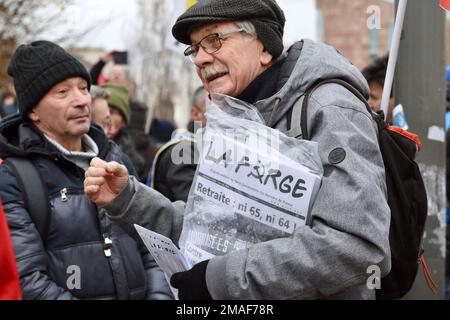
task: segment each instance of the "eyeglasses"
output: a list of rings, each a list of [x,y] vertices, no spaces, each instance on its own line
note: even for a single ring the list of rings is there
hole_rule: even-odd
[[[239,29],[235,29],[228,31],[215,33],[208,35],[202,39],[196,44],[190,46],[185,50],[184,55],[190,58],[191,61],[194,62],[200,48],[201,47],[206,53],[211,54],[216,52],[220,50],[222,46],[222,41],[224,37],[236,33],[242,32],[245,30],[241,28]]]

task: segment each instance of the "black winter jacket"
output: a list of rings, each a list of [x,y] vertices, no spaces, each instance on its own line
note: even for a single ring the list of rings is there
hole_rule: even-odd
[[[180,141],[161,152],[157,158],[155,158],[155,166],[152,173],[154,176],[154,180],[152,184],[153,188],[162,194],[173,202],[178,201],[182,201],[187,202],[191,187],[193,182],[197,167],[195,160],[194,154],[198,153],[195,143],[187,141]],[[182,159],[191,159],[190,163],[175,164],[172,159],[172,152],[175,150]],[[190,154],[184,155],[184,151],[190,151]]]
[[[0,125],[0,158],[6,159],[11,156],[32,159],[38,167],[46,183],[52,211],[47,239],[42,239],[24,206],[23,198],[15,177],[6,163],[0,166],[0,196],[3,200],[14,246],[24,299],[171,299],[172,295],[162,272],[148,253],[122,230],[108,219],[103,209],[93,204],[84,194],[84,171],[64,158],[56,148],[50,144],[36,127],[29,123],[22,123],[18,117],[14,117]],[[99,157],[108,161],[124,162],[124,156],[119,147],[105,137],[100,128],[93,126],[88,134],[99,146]],[[104,245],[106,237],[112,240],[111,257],[106,256]]]

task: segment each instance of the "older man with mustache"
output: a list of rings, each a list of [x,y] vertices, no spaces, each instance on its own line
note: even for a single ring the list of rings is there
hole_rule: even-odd
[[[343,86],[335,84],[326,84],[315,91],[309,99],[307,123],[309,137],[317,143],[324,170],[322,185],[311,210],[312,220],[311,225],[298,228],[288,237],[270,240],[199,263],[189,271],[173,275],[170,283],[179,290],[180,299],[375,299],[375,292],[367,285],[370,276],[367,272],[369,267],[379,267],[381,277],[390,271],[389,227],[390,213],[387,202],[383,163],[372,118],[365,104]],[[285,133],[289,131],[289,117],[293,106],[305,92],[320,80],[339,78],[346,81],[367,97],[369,92],[368,85],[361,73],[332,47],[307,40],[297,42],[284,54],[282,39],[285,19],[282,11],[274,0],[200,0],[178,19],[172,31],[175,38],[189,46],[185,52],[195,65],[199,76],[208,92],[233,96],[253,105],[260,111],[268,126]],[[157,193],[147,189],[128,176],[124,166],[95,159],[86,174],[85,191],[93,201],[105,207],[112,219],[125,226],[133,234],[130,224],[137,223],[178,241],[182,230],[183,203],[172,203]]]
[[[93,157],[99,157],[107,161],[125,162],[125,158],[119,147],[109,140],[99,126],[91,126],[90,114],[91,98],[89,91],[91,80],[89,74],[81,63],[56,44],[46,41],[39,41],[20,46],[15,52],[7,70],[13,78],[18,97],[20,115],[5,121],[0,126],[0,157],[6,160],[0,167],[0,193],[10,228],[17,261],[24,299],[64,300],[71,299],[171,299],[172,295],[161,271],[150,256],[118,226],[113,224],[107,217],[104,209],[92,204],[83,192],[84,173]],[[24,175],[13,158],[19,158],[34,165],[41,177],[42,183]],[[39,214],[32,214],[38,195],[46,197],[50,213],[41,208]],[[43,188],[26,194],[23,184],[28,184],[32,189]]]

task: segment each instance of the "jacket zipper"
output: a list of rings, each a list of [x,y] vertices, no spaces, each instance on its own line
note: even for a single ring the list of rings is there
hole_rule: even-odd
[[[106,257],[109,258],[112,256],[112,245],[113,243],[111,239],[107,233],[105,233],[101,236],[103,236],[103,250]],[[68,195],[69,190],[66,188],[64,188],[60,190],[59,194],[62,202],[66,202],[69,200]]]
[[[103,234],[103,238],[104,240],[103,245],[104,253],[107,258],[110,258],[112,254],[112,241],[109,236],[110,235],[106,234],[107,233]]]
[[[72,188],[64,187],[58,191],[52,192],[54,193],[49,194],[49,199],[54,199],[59,197],[62,202],[66,202],[69,201],[70,197],[70,195],[75,195],[73,196],[79,195],[83,195],[84,193],[84,189],[76,188]]]
[[[67,188],[63,188],[60,192],[61,197],[61,201],[63,202],[67,202],[68,200],[68,195],[67,197],[68,190]]]
[[[118,292],[123,291],[118,289],[118,284],[120,282],[113,266],[112,257],[113,241],[110,236],[111,235],[106,232],[101,234],[103,239],[102,243],[103,249],[104,254],[110,266],[113,281],[116,292],[117,297],[123,299],[127,299],[127,292]],[[82,194],[82,189],[75,188],[71,189],[67,188],[62,188],[57,194],[60,198],[62,202],[69,202],[69,193],[78,194]],[[102,224],[100,220],[98,220],[100,228],[102,230]]]

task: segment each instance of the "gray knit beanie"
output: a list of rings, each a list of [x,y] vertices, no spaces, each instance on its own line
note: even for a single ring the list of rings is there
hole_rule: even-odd
[[[29,114],[33,108],[37,106],[41,99],[57,84],[71,77],[80,77],[86,80],[90,89],[91,79],[89,73],[81,63],[62,48],[56,44],[48,41],[37,41],[30,44],[18,47],[11,60],[8,67],[8,73],[14,80],[14,84],[18,100],[19,112],[23,120],[27,120]]]
[[[173,27],[172,32],[173,36],[180,42],[189,45],[191,44],[190,35],[195,28],[215,22],[234,21],[241,21],[246,20],[251,22],[255,27],[258,36],[267,51],[275,58],[279,57],[283,51],[283,38],[285,21],[285,17],[283,11],[277,4],[275,0],[199,0],[197,3],[180,16]]]

